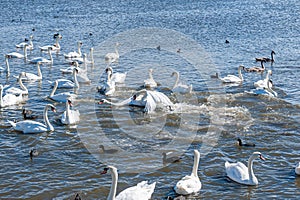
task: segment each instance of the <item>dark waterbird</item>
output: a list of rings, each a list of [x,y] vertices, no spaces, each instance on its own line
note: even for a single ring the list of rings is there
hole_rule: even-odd
[[[253,143],[243,143],[241,139],[239,138],[238,137],[237,142],[238,146],[242,146],[251,147],[255,147],[255,144]]]

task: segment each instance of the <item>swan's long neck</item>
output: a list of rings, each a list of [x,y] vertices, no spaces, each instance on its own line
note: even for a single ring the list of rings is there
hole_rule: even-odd
[[[1,87],[0,90],[0,107],[2,107],[3,103],[3,99],[2,95],[3,91],[3,87]]]
[[[77,77],[77,72],[78,71],[74,70],[73,75],[74,82],[76,87],[79,88],[79,83]]]
[[[70,121],[70,106],[68,101],[66,101],[66,120],[68,124]]]
[[[6,70],[7,76],[10,76],[10,68],[9,64],[8,57],[5,58],[6,66]]]
[[[176,77],[175,84],[174,82],[173,90],[176,86],[177,87],[179,80],[179,73],[178,72],[174,72]]]
[[[271,52],[271,61],[274,61],[274,54],[275,53]]]
[[[249,180],[252,181],[253,181],[253,180],[255,177],[253,170],[253,160],[256,158],[253,156],[251,156],[248,161],[248,166]]]
[[[60,47],[59,43],[59,39],[61,38],[57,37],[56,39],[56,43],[55,44],[58,49]]]
[[[57,82],[55,82],[55,84],[49,96],[49,97],[53,97],[56,91],[58,86]]]
[[[52,54],[50,49],[49,48],[48,52],[50,59],[51,63],[53,63],[53,59]]]
[[[109,195],[107,199],[108,200],[115,200],[115,199],[117,188],[118,177],[118,173],[117,173],[116,169],[112,169],[111,167],[110,171],[111,170],[112,183]]]
[[[47,130],[51,131],[55,130],[54,129],[50,122],[49,123],[48,115],[48,111],[49,105],[47,105],[44,109],[44,114],[43,118],[44,116],[44,121],[47,127]]]
[[[81,57],[82,54],[81,53],[81,46],[79,42],[78,47],[78,53]]]
[[[85,53],[83,56],[84,70],[86,73],[87,71],[87,56]]]
[[[43,79],[42,78],[42,75],[40,67],[40,63],[37,64],[37,69],[39,78]]]
[[[243,82],[243,76],[241,71],[242,69],[240,66],[238,70],[239,77]]]
[[[23,84],[22,80],[22,76],[24,75],[20,75],[18,81],[21,88],[24,92],[28,93],[28,91],[27,87]]]
[[[155,80],[153,78],[152,71],[153,70],[149,70],[149,77],[151,80]]]
[[[199,162],[200,157],[200,153],[197,151],[195,151],[194,154],[194,163],[192,171],[192,174],[197,177],[199,175],[197,174]]]
[[[90,55],[91,63],[94,64],[94,60],[93,53],[94,49],[92,47],[90,50]]]
[[[264,64],[263,62],[265,61],[261,61],[261,68],[264,69],[265,69]]]
[[[269,78],[270,74],[271,76],[271,71],[268,71],[265,79],[267,81],[269,81],[270,76]]]

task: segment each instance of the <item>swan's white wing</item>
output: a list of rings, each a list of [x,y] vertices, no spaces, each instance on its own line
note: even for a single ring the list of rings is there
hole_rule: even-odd
[[[74,100],[77,96],[76,94],[72,94],[68,92],[64,92],[66,93],[62,93],[56,94],[51,97],[48,97],[51,99],[58,102],[65,103],[67,100],[67,98],[71,98],[71,100]]]
[[[185,195],[194,193],[199,192],[202,186],[201,182],[200,181],[199,177],[197,177],[192,174],[190,176],[186,176],[184,177],[179,181],[177,183],[174,189],[178,195],[179,194]]]
[[[156,104],[155,100],[154,100],[152,95],[149,95],[148,91],[146,94],[147,95],[145,99],[142,100],[144,100],[146,104],[145,105],[144,111],[148,113],[154,112],[154,111],[156,108]]]
[[[25,120],[16,123],[14,129],[18,131],[20,131],[26,134],[27,133],[37,133],[46,132],[47,130],[47,126],[39,122],[34,121],[30,120]]]
[[[75,83],[73,81],[66,79],[57,79],[58,83],[57,89],[58,88],[73,88],[75,87]],[[55,83],[56,82],[51,82],[51,86],[54,87]]]
[[[126,78],[127,73],[114,73],[112,76],[112,81],[114,81],[116,83],[124,83]]]
[[[223,78],[219,78],[225,83],[232,83],[241,82],[242,80],[238,77],[234,75],[227,75],[227,76]]]
[[[173,104],[169,98],[164,94],[158,91],[147,91],[147,95],[149,95],[153,98],[156,103],[161,103],[165,105],[173,105]]]
[[[234,163],[230,163],[226,161],[225,163],[225,167],[226,171],[228,177],[235,181],[239,183],[242,183],[248,180],[249,180],[249,176],[248,169],[244,164],[240,162]]]
[[[24,55],[17,52],[14,52],[6,54],[8,56],[12,58],[24,58]]]
[[[156,182],[152,183],[153,184],[148,184],[147,181],[143,181],[137,184],[138,185],[126,189],[119,194],[116,198],[116,200],[147,200],[151,199],[152,194],[154,191]]]
[[[2,96],[3,104],[0,106],[3,107],[14,105],[22,102],[23,100],[22,94],[20,94],[17,96],[13,94],[6,94],[3,98]]]

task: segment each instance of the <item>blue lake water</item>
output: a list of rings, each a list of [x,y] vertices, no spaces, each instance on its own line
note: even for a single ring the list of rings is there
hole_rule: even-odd
[[[298,80],[300,73],[300,2],[295,0],[275,1],[271,0],[245,1],[155,1],[94,1],[84,2],[76,1],[1,1],[0,55],[16,51],[15,45],[34,35],[34,49],[28,52],[28,58],[48,55],[40,52],[38,47],[54,43],[53,35],[59,32],[62,36],[60,54],[53,54],[54,62],[52,66],[42,65],[43,81],[39,82],[25,83],[29,91],[28,100],[24,104],[0,109],[0,160],[2,164],[0,171],[0,199],[73,199],[78,192],[83,199],[106,199],[111,185],[111,176],[99,174],[106,165],[115,165],[119,172],[118,192],[145,180],[157,183],[151,199],[164,199],[177,196],[173,189],[178,180],[191,173],[193,161],[193,149],[198,149],[201,155],[198,173],[203,186],[199,193],[186,198],[196,199],[263,198],[291,199],[299,197],[300,179],[294,172],[294,168],[299,159],[300,84]],[[59,69],[68,68],[68,62],[64,59],[63,54],[77,49],[76,45],[79,40],[83,43],[82,52],[89,53],[89,48],[94,47],[95,66],[88,65],[88,74],[92,84],[81,84],[78,93],[78,98],[73,102],[74,108],[80,110],[81,120],[78,126],[62,126],[58,121],[65,108],[64,104],[54,103],[58,112],[48,114],[55,131],[48,133],[26,135],[13,131],[6,120],[22,120],[22,105],[40,116],[37,120],[42,122],[42,112],[45,104],[52,102],[46,99],[51,90],[48,82],[63,77],[72,79],[72,75],[62,75]],[[99,99],[106,98],[95,90],[105,79],[104,71],[106,67],[104,57],[106,53],[113,52],[116,41],[121,44],[118,49],[120,54],[119,62],[112,65],[115,72],[127,72],[125,85],[117,85],[115,94],[107,99],[116,102],[125,100],[138,90],[148,76],[148,69],[153,68],[153,78],[160,83],[157,89],[169,96],[172,101],[180,105],[180,109],[172,112],[159,109],[154,113],[147,115],[137,109],[98,104]],[[222,78],[228,74],[237,75],[238,66],[252,67],[261,65],[255,62],[255,57],[269,57],[272,50],[276,51],[274,64],[266,63],[265,67],[272,70],[273,89],[278,93],[278,97],[257,96],[246,93],[254,88],[253,82],[264,78],[266,74],[247,73],[243,72],[244,82],[239,86],[225,85],[209,76],[218,72]],[[246,163],[253,151],[260,151],[268,160],[254,162],[254,170],[259,182],[258,186],[242,186],[228,179],[225,172],[224,161]],[[11,76],[7,78],[4,72],[0,74],[2,85],[9,84],[18,87],[16,77],[21,71],[37,73],[36,66],[21,59],[10,59]],[[194,93],[172,95],[171,90],[175,80],[171,75],[174,70],[179,71],[183,82],[193,85]],[[169,151],[183,158],[181,162],[163,165],[161,153]],[[237,137],[255,143],[256,147],[242,148],[235,146]],[[113,148],[120,150],[115,154],[100,153],[100,143],[109,149]],[[41,154],[30,160],[28,151],[35,147]],[[1,67],[5,67],[5,59],[3,55],[0,59]]]

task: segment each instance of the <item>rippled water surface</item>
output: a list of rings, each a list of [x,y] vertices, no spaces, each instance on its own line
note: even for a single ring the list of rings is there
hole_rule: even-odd
[[[299,132],[300,110],[299,91],[300,59],[300,22],[299,18],[300,4],[298,0],[274,1],[270,0],[248,1],[163,1],[94,1],[84,2],[76,1],[1,1],[0,51],[2,55],[16,50],[15,45],[34,34],[34,50],[28,53],[28,57],[47,56],[39,51],[38,46],[54,43],[53,35],[59,32],[62,36],[60,54],[53,54],[54,62],[52,66],[42,65],[43,81],[39,82],[25,83],[29,91],[28,100],[24,104],[0,109],[0,160],[2,164],[0,171],[0,199],[73,199],[78,192],[83,199],[106,199],[111,185],[111,176],[99,174],[106,165],[115,165],[118,169],[119,175],[118,192],[145,180],[157,183],[152,199],[164,199],[176,196],[173,188],[177,181],[191,172],[193,161],[193,149],[198,149],[201,155],[198,173],[202,183],[200,194],[191,195],[191,199],[242,199],[266,198],[291,199],[299,197],[300,179],[294,172],[294,167],[300,160]],[[89,53],[89,48],[94,47],[95,66],[88,65],[88,74],[92,84],[81,84],[78,93],[78,98],[73,102],[74,108],[79,110],[81,121],[77,126],[62,126],[58,120],[65,109],[65,104],[55,103],[57,113],[49,112],[49,118],[56,131],[39,134],[19,134],[10,127],[6,120],[22,120],[22,105],[39,115],[38,121],[42,121],[42,112],[51,89],[48,82],[63,77],[71,79],[71,75],[62,75],[59,69],[69,67],[62,54],[75,50],[78,40],[83,41],[82,52]],[[148,68],[154,68],[153,77],[159,84],[157,89],[167,95],[175,104],[175,111],[160,107],[155,113],[145,114],[140,108],[119,107],[97,103],[104,98],[114,102],[120,102],[128,98],[141,87],[148,74]],[[256,65],[254,57],[269,56],[272,49],[276,52],[274,64],[266,63],[266,68],[273,71],[272,79],[279,97],[257,96],[246,93],[253,88],[253,82],[263,78],[265,74],[244,73],[244,82],[240,85],[223,85],[219,80],[209,77],[217,72],[222,76],[236,74],[239,65],[250,67]],[[224,161],[246,163],[253,151],[260,151],[268,160],[254,162],[254,171],[260,184],[256,187],[239,185],[226,177]],[[119,48],[120,58],[118,63],[113,65],[114,72],[127,72],[126,84],[118,85],[114,96],[106,97],[98,93],[96,89],[105,79],[104,71],[106,66],[104,59],[106,53],[113,52],[116,41],[121,44]],[[18,85],[15,77],[22,71],[36,73],[36,66],[19,59],[10,59],[11,76],[7,78],[5,73],[0,74],[2,84]],[[180,72],[182,82],[193,85],[193,94],[173,94],[171,90],[175,80],[170,74],[175,70]],[[181,157],[181,162],[164,165],[162,161],[162,152],[168,152]],[[255,143],[256,147],[240,148],[235,145],[237,137]],[[118,149],[116,154],[102,153],[99,147],[102,143],[108,149]],[[32,147],[39,151],[39,156],[30,160],[29,151]],[[4,56],[0,59],[1,67],[5,66]],[[160,52],[156,47],[160,45]]]

